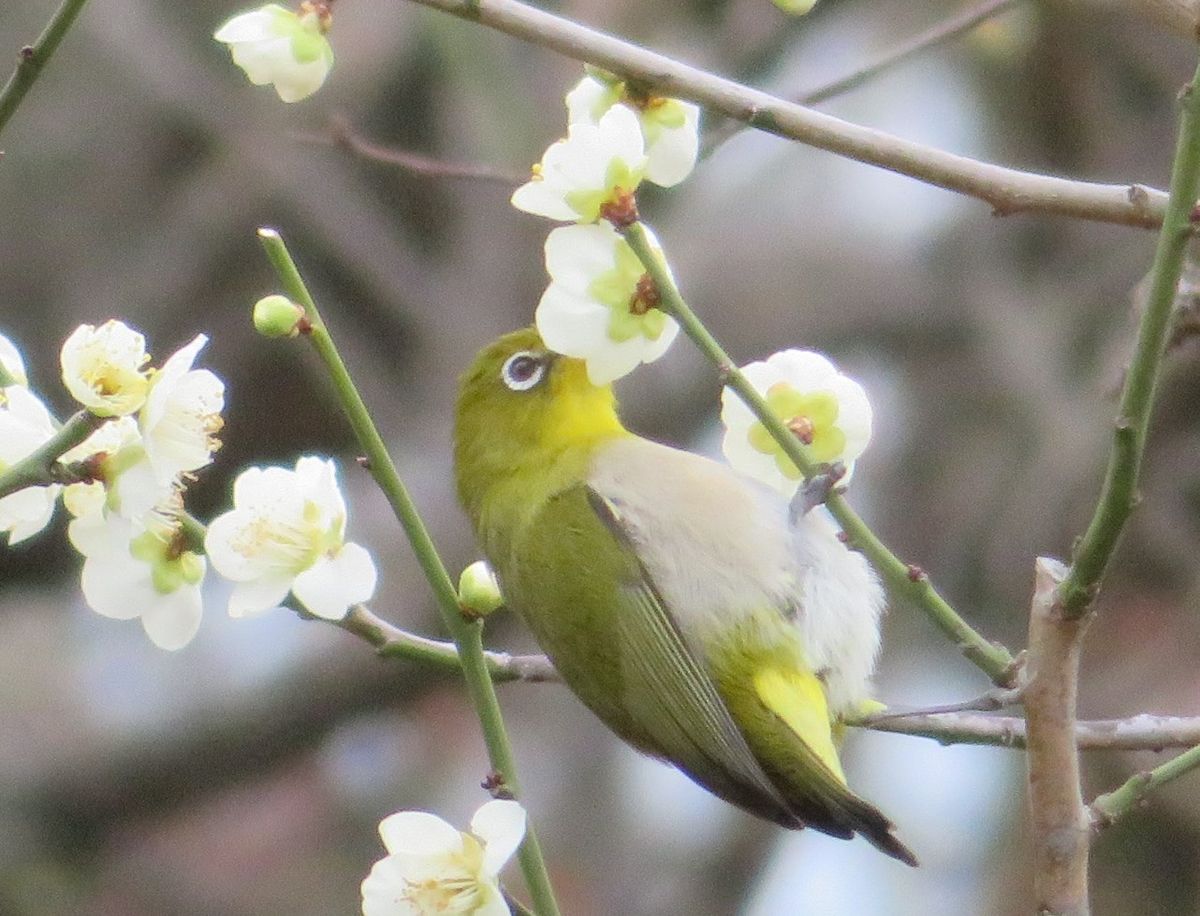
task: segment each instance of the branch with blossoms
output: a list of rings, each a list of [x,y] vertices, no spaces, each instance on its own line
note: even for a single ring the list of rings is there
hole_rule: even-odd
[[[1200,163],[1190,87],[1169,197],[1139,185],[1099,185],[1019,172],[914,144],[816,113],[511,0],[416,0],[596,64],[566,96],[568,128],[511,199],[518,208],[568,224],[551,230],[544,246],[549,283],[533,317],[548,348],[584,361],[591,382],[603,386],[664,355],[682,329],[722,377],[723,452],[731,465],[789,498],[793,517],[828,512],[840,525],[847,547],[864,553],[897,597],[918,606],[987,676],[1026,704],[1026,720],[940,712],[871,715],[848,723],[956,741],[1029,745],[1039,857],[1039,900],[1048,911],[1086,908],[1086,836],[1075,754],[1083,747],[1191,748],[1095,800],[1086,813],[1099,828],[1140,802],[1149,791],[1200,766],[1193,719],[1075,723],[1075,664],[1087,612],[1132,504],[1183,247],[1192,233]],[[642,180],[673,188],[689,175],[697,159],[700,110],[696,102],[752,126],[983,199],[999,214],[1036,210],[1140,226],[1163,225],[1151,296],[1125,389],[1104,496],[1069,575],[1045,562],[1031,613],[1030,665],[975,631],[934,588],[922,571],[894,556],[848,504],[843,493],[871,438],[872,414],[866,391],[820,353],[791,349],[739,368],[687,304],[657,237],[639,218],[636,195]],[[193,368],[207,340],[202,335],[157,365],[140,334],[118,321],[80,327],[62,346],[62,381],[82,409],[61,426],[28,386],[19,350],[0,337],[0,530],[12,545],[43,531],[61,499],[72,517],[67,536],[83,558],[82,589],[86,602],[102,616],[139,620],[151,642],[164,649],[181,650],[198,631],[207,566],[234,583],[227,610],[233,618],[263,613],[286,603],[361,637],[380,652],[462,670],[494,769],[486,786],[497,797],[480,808],[466,833],[424,812],[397,812],[379,825],[386,853],[361,885],[365,915],[459,911],[495,916],[523,908],[500,888],[500,870],[517,849],[537,913],[558,913],[538,842],[518,801],[519,782],[492,681],[554,679],[548,660],[482,651],[482,618],[503,604],[498,587],[486,568],[468,567],[456,589],[279,234],[259,233],[286,295],[266,296],[255,308],[255,324],[267,336],[303,336],[321,357],[374,476],[406,533],[439,605],[451,644],[405,633],[375,617],[362,605],[376,592],[376,564],[365,547],[347,539],[348,515],[333,460],[302,455],[292,467],[249,467],[233,484],[232,508],[204,527],[185,512],[186,490],[217,450],[225,387],[209,370]],[[272,4],[235,16],[214,32],[251,81],[294,103],[319,90],[333,67],[330,0],[309,0],[294,11]],[[0,129],[5,125],[84,3],[67,0],[0,92]],[[806,13],[816,0],[775,0],[787,13]],[[1074,887],[1042,866],[1057,855]],[[1034,769],[1057,778],[1035,786]]]

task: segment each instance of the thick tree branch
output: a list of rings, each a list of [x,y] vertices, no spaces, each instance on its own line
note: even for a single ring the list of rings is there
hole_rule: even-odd
[[[1037,560],[1035,588],[1031,606],[1024,700],[1027,726],[1027,779],[1037,912],[1051,916],[1085,916],[1088,912],[1088,821],[1083,804],[1075,729],[1079,655],[1087,618],[1066,618],[1057,599],[1059,585],[1066,570],[1059,561],[1042,557]]]
[[[418,3],[487,26],[637,81],[659,94],[686,99],[759,129],[986,201],[997,215],[1036,211],[1141,227],[1158,226],[1165,210],[1166,194],[1139,184],[1111,185],[1069,180],[1007,168],[943,151],[826,115],[680,62],[514,0],[413,0]]]

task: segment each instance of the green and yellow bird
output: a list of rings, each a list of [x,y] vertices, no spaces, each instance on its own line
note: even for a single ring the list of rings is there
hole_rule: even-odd
[[[550,352],[531,327],[506,335],[482,350],[463,377],[456,411],[455,456],[457,490],[509,606],[520,614],[571,690],[618,735],[639,750],[672,763],[712,793],[759,816],[795,830],[807,826],[847,840],[857,833],[902,863],[917,864],[884,815],[847,788],[833,736],[840,716],[862,707],[878,650],[882,590],[864,560],[839,542],[833,521],[820,509],[792,521],[786,499],[718,462],[637,437],[621,425],[611,387],[591,384],[583,361]]]

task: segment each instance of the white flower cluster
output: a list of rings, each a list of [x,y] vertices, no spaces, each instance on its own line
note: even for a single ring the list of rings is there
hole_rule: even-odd
[[[549,146],[530,181],[513,193],[512,204],[521,210],[572,224],[552,230],[545,245],[546,265],[551,281],[534,314],[537,327],[548,348],[584,360],[592,383],[606,384],[663,355],[678,333],[678,324],[657,307],[657,293],[641,262],[615,227],[636,218],[636,191],[643,179],[667,188],[681,182],[694,168],[698,151],[699,108],[694,104],[647,94],[608,74],[590,72],[567,94],[568,137]]]
[[[228,611],[238,618],[275,607],[291,592],[315,616],[341,620],[352,604],[368,599],[374,592],[377,571],[366,549],[345,541],[346,513],[332,461],[303,456],[293,468],[247,468],[234,483],[234,508],[213,521],[206,533],[184,513],[184,492],[195,473],[211,462],[223,423],[224,385],[210,370],[192,368],[207,339],[201,334],[154,369],[142,335],[115,319],[98,327],[83,325],[68,338],[61,350],[62,381],[69,392],[101,424],[84,441],[60,454],[57,465],[65,482],[25,486],[0,498],[0,530],[13,545],[41,531],[49,523],[60,495],[73,518],[67,531],[71,542],[84,558],[81,589],[90,608],[111,619],[139,619],[150,640],[166,650],[180,649],[196,635],[202,616],[202,586],[208,562],[234,585]],[[11,341],[0,335],[0,479],[56,437],[58,426],[42,402],[28,389],[23,359]]]
[[[60,464],[76,482],[25,487],[0,499],[0,532],[7,532],[10,546],[40,532],[51,519],[59,494],[74,518],[69,527],[69,539],[85,558],[81,582],[85,599],[96,612],[118,619],[138,618],[154,644],[176,650],[191,640],[199,625],[202,609],[200,588],[207,567],[204,558],[192,548],[183,526],[182,494],[191,475],[211,461],[222,424],[224,385],[212,372],[192,367],[207,338],[200,335],[154,369],[143,336],[119,321],[111,320],[99,326],[83,325],[70,335],[60,351],[62,382],[77,402],[102,423],[86,440],[60,455]],[[0,337],[0,357],[7,383],[0,407],[0,475],[54,439],[58,427],[43,403],[28,389],[20,354],[10,341]]]
[[[550,282],[536,309],[535,322],[544,342],[552,350],[584,360],[591,383],[603,386],[664,355],[679,331],[676,321],[658,307],[658,290],[619,229],[638,217],[634,195],[643,178],[664,187],[676,185],[690,173],[697,161],[699,109],[690,103],[650,95],[611,75],[591,71],[565,97],[569,116],[568,137],[549,146],[530,181],[516,190],[511,201],[520,210],[574,224],[554,229],[545,242],[545,259]],[[871,435],[871,409],[864,390],[819,353],[788,349],[742,370],[800,442],[802,450],[815,463],[842,462],[849,474]],[[790,495],[797,490],[802,474],[740,398],[728,389],[723,392],[724,453],[732,465]],[[657,239],[643,226],[651,247],[662,255]],[[804,11],[813,4],[792,4],[792,12]]]
[[[643,178],[662,186],[673,186],[689,175],[697,159],[699,109],[690,103],[652,96],[610,75],[590,72],[566,97],[569,118],[568,137],[549,146],[530,181],[513,193],[512,202],[520,210],[574,224],[554,229],[545,242],[545,259],[550,282],[536,309],[535,322],[545,344],[553,350],[584,360],[592,384],[605,385],[664,355],[679,331],[676,321],[659,308],[659,291],[619,230],[638,218],[634,195]],[[842,462],[849,473],[870,437],[871,410],[864,390],[813,351],[787,350],[742,370],[774,411],[795,434],[813,463]],[[789,494],[797,489],[802,475],[742,400],[727,389],[723,392],[724,452],[733,466]],[[650,246],[662,256],[656,237],[643,226]]]

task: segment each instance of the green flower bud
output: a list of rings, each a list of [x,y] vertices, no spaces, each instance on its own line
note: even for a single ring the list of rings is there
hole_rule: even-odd
[[[279,293],[261,298],[254,306],[253,319],[256,330],[265,337],[271,338],[294,336],[298,333],[298,324],[304,316],[304,310],[301,306]]]
[[[485,561],[479,560],[467,567],[462,573],[459,583],[459,603],[464,612],[477,617],[485,617],[504,605],[504,600],[494,575]]]
[[[809,12],[816,4],[817,0],[773,0],[776,6],[786,13],[794,15],[803,15]]]

